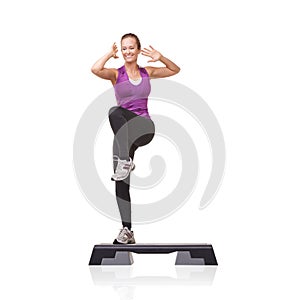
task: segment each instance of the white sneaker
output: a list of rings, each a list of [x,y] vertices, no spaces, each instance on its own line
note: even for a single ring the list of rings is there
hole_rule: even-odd
[[[133,231],[130,230],[126,227],[125,227],[121,229],[117,237],[113,243],[116,244],[135,244],[135,240]]]
[[[129,158],[129,161],[125,160],[121,160],[118,156],[114,155],[113,158],[113,160],[118,162],[115,172],[116,173],[112,175],[111,180],[117,181],[121,181],[127,178],[131,171],[134,170],[135,166],[131,158]]]

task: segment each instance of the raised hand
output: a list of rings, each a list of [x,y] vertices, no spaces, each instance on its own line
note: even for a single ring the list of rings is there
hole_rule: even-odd
[[[114,43],[111,48],[110,55],[111,53],[111,57],[116,58],[114,59],[119,58],[116,53],[118,52],[118,49],[116,43]]]
[[[152,59],[147,62],[155,62],[160,60],[162,56],[162,54],[156,50],[150,45],[148,46],[152,49],[145,48],[141,50],[142,55],[147,56],[151,58]]]

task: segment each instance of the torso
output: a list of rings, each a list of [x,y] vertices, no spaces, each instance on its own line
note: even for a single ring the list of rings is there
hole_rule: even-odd
[[[151,89],[149,76],[145,68],[139,67],[140,76],[132,79],[139,79],[139,82],[132,83],[126,71],[125,66],[120,67],[122,68],[117,69],[118,75],[114,86],[115,92],[116,97],[118,105],[126,109],[130,110],[138,115],[148,118],[150,118],[147,105],[148,103],[148,97],[150,93]]]

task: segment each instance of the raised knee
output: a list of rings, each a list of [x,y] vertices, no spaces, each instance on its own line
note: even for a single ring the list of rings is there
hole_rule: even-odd
[[[115,114],[113,115],[117,114],[120,114],[122,112],[120,107],[118,106],[114,106],[110,108],[109,112],[109,116]]]

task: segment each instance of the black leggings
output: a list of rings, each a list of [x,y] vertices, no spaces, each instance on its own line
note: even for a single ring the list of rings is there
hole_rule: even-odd
[[[155,126],[152,120],[138,115],[128,110],[118,106],[114,106],[109,111],[109,121],[114,134],[113,149],[113,155],[117,155],[121,159],[128,159],[129,157],[134,158],[135,151],[140,147],[150,143],[154,136],[155,132]],[[124,180],[115,182],[117,202],[119,209],[123,227],[127,227],[131,229],[131,202],[129,190],[130,188],[130,175]],[[117,161],[114,161],[114,170],[116,169]]]

